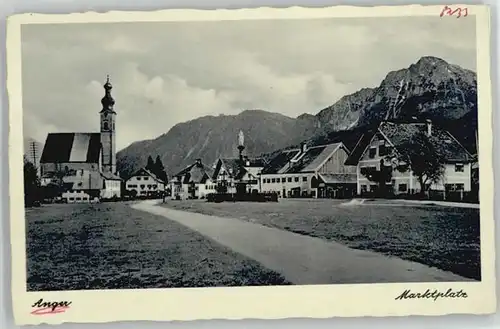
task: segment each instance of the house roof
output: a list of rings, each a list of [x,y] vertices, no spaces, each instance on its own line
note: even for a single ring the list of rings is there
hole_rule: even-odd
[[[239,158],[220,158],[217,162],[217,164],[213,173],[213,178],[216,179],[216,177],[219,173],[222,166],[228,173],[228,177],[232,178],[239,179],[244,176],[247,172],[252,175],[256,176],[264,166],[264,161],[260,158],[248,158],[244,159],[245,163],[242,169],[241,163]]]
[[[177,178],[176,181],[182,181],[183,184],[192,183],[205,183],[208,178],[212,177],[212,173],[210,169],[206,166],[201,163],[196,162],[188,166],[173,176]]]
[[[106,180],[122,180],[122,178],[110,172],[101,172],[101,176]]]
[[[285,150],[277,154],[262,171],[262,174],[289,174],[305,172],[312,172],[317,170],[339,147],[344,147],[342,142],[336,143],[309,147],[304,153],[301,153],[299,149]]]
[[[410,137],[427,131],[427,127],[425,123],[404,123],[382,122],[377,131],[367,132],[361,137],[352,153],[345,162],[346,165],[356,165],[374,136],[377,132],[386,138],[396,149],[404,143]],[[472,156],[467,151],[449,132],[434,125],[433,124],[430,138],[437,150],[447,162],[468,162],[472,160]]]
[[[292,163],[290,167],[282,173],[292,173],[309,172],[317,170],[343,143],[336,143],[334,144],[324,145],[311,147],[307,149],[305,153],[304,153],[298,158],[296,162]]]
[[[100,133],[49,133],[46,140],[40,161],[40,163],[58,163],[75,162],[98,163],[101,149]]]
[[[299,154],[300,150],[298,149],[291,149],[287,150],[283,150],[279,152],[269,160],[269,161],[264,167],[261,173],[264,174],[271,174],[278,173],[278,171],[287,165],[295,156]]]
[[[320,173],[319,176],[322,182],[326,184],[333,184],[352,183],[357,183],[357,174],[355,173],[326,174]]]
[[[375,131],[371,130],[373,131],[368,131],[362,134],[352,151],[347,158],[345,162],[345,165],[357,165],[357,164],[359,160],[362,156],[367,146],[371,141],[374,135],[375,135]]]
[[[228,173],[230,177],[237,177],[241,168],[240,160],[236,158],[221,158],[222,165]],[[214,174],[218,174],[218,172],[214,172]],[[220,172],[220,167],[219,170]]]
[[[245,163],[245,167],[248,168],[260,168],[264,167],[264,160],[261,158],[247,158],[246,160],[250,163],[246,164],[248,163]]]
[[[159,182],[164,183],[158,176],[151,171],[145,168],[140,168],[140,169],[131,175],[130,175],[129,179],[136,176],[144,176],[146,175],[151,177],[155,180]]]

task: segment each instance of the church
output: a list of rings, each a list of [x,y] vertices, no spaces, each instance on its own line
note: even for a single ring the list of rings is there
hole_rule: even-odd
[[[91,201],[96,198],[103,199],[115,199],[121,196],[121,180],[116,170],[116,130],[115,123],[117,114],[114,109],[115,101],[111,94],[112,86],[108,77],[104,85],[105,95],[101,100],[102,108],[100,112],[100,132],[82,132],[48,133],[40,160],[41,180],[41,185],[46,187],[63,185],[61,197],[70,203]]]

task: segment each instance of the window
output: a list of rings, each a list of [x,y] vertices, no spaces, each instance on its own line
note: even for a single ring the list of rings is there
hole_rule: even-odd
[[[103,130],[108,130],[109,128],[108,122],[105,121],[103,124]]]
[[[294,177],[294,181],[297,182],[299,181],[299,177]]]
[[[135,178],[138,180],[141,180],[141,177],[139,176]]]
[[[455,172],[464,172],[464,165],[462,164],[455,164]]]
[[[380,145],[379,148],[379,154],[380,156],[384,156],[388,154],[389,154],[389,150],[387,146],[385,145]]]
[[[149,178],[150,177],[146,176],[145,175],[144,180],[149,180]]]
[[[371,158],[371,159],[375,158],[377,149],[373,147],[369,149],[369,158]]]
[[[286,178],[284,177],[282,177],[281,180],[282,183],[285,183],[286,182]]]
[[[288,182],[292,182],[292,177],[288,177]]]
[[[270,183],[271,181],[272,180],[268,178],[267,181],[267,183]]]
[[[275,178],[272,178],[271,181],[273,183],[275,183],[276,179],[275,181]]]
[[[74,201],[74,198],[71,197],[67,199],[70,201]]]
[[[458,184],[456,184],[455,190],[458,191],[463,191],[464,189],[464,184],[460,183]]]
[[[303,182],[307,182],[307,178],[305,175],[302,180]]]
[[[407,190],[407,184],[399,184],[398,187],[398,191],[401,192],[406,192]]]
[[[143,185],[142,183],[140,186],[141,189],[144,189],[145,187],[144,183]]]

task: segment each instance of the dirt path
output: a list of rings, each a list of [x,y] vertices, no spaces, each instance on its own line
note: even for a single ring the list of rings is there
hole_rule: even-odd
[[[175,210],[163,207],[157,206],[158,201],[145,201],[132,206],[133,208],[162,216],[182,224],[235,251],[259,262],[266,267],[284,275],[286,279],[296,284],[368,283],[469,281],[469,279],[420,264],[382,255],[374,252],[350,249],[340,244],[269,227],[236,219],[212,216]]]

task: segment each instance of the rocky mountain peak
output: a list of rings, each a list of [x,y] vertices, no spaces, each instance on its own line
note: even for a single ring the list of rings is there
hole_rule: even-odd
[[[425,56],[406,68],[389,72],[377,88],[364,88],[352,94],[346,95],[330,106],[323,109],[316,115],[306,114],[293,118],[259,109],[245,110],[236,115],[207,116],[176,125],[167,133],[151,141],[135,144],[118,153],[118,164],[121,172],[129,172],[144,165],[148,155],[160,155],[169,172],[173,172],[192,162],[196,158],[203,158],[205,163],[212,163],[219,156],[229,157],[237,155],[235,142],[237,134],[241,129],[245,134],[246,151],[251,156],[289,146],[306,139],[313,139],[319,136],[326,142],[330,139],[331,133],[358,130],[384,120],[414,118],[429,118],[440,121],[447,120],[451,122],[467,115],[477,117],[477,86],[475,73],[432,56]]]

